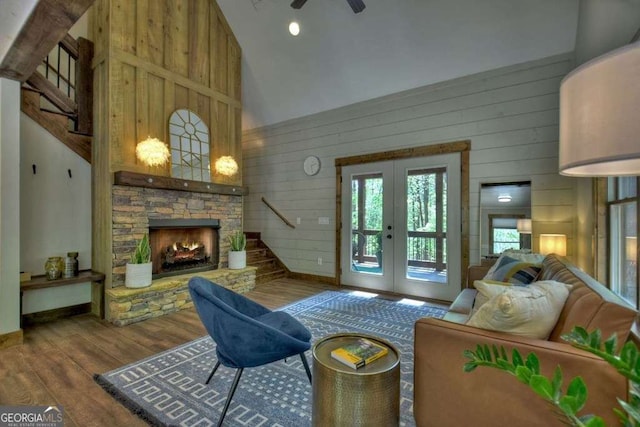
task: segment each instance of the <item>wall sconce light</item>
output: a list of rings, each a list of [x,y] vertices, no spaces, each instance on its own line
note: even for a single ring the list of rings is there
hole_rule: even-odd
[[[566,254],[566,235],[562,234],[540,234],[540,253],[545,255],[553,253],[563,256],[567,255]]]
[[[626,242],[625,249],[627,262],[628,261],[635,263],[637,262],[637,237],[633,236],[626,237]]]
[[[577,176],[624,176],[640,174],[640,145],[637,138],[640,133],[640,120],[638,120],[638,109],[640,105],[640,41],[612,51],[589,61],[567,75],[561,83],[560,96],[559,170],[562,175]]]
[[[517,222],[517,229],[518,233],[523,234],[531,234],[532,232],[532,220],[530,219],[518,219]]]
[[[504,195],[499,195],[498,198],[498,202],[503,203],[507,203],[511,202],[512,198],[510,195],[506,194]]]
[[[140,161],[149,166],[159,166],[164,164],[168,161],[170,154],[168,147],[165,143],[156,138],[152,138],[149,136],[148,138],[138,143],[136,147],[136,156]]]
[[[232,156],[222,156],[216,160],[215,164],[215,168],[216,172],[222,175],[227,176],[232,176],[236,174],[238,170],[238,164]]]

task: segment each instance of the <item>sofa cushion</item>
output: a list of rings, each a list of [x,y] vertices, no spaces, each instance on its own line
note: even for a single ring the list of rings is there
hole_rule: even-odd
[[[553,281],[534,282],[526,287],[513,286],[503,287],[502,292],[497,287],[490,290],[496,294],[483,305],[473,313],[467,324],[479,328],[499,331],[531,338],[546,339],[555,325],[569,292],[568,287],[564,284]]]
[[[474,283],[474,288],[478,290],[476,297],[473,304],[473,311],[476,311],[490,299],[494,296],[504,291],[506,287],[513,286],[511,283],[491,280],[476,280]]]
[[[485,280],[493,280],[503,282],[508,282],[513,284],[524,285],[528,284],[534,281],[540,273],[541,267],[540,265],[522,261],[508,256],[503,256],[496,264],[496,268],[485,276]]]
[[[637,313],[628,303],[591,277],[571,264],[564,258],[551,254],[544,259],[542,271],[539,280],[555,280],[574,285],[555,326],[549,337],[549,341],[563,342],[561,335],[569,332],[576,326],[582,326],[590,332],[599,328],[605,340],[615,333],[618,338],[618,351],[628,338]]]

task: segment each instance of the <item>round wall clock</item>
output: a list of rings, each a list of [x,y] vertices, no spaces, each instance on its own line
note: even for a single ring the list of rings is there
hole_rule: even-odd
[[[309,156],[304,160],[303,167],[304,171],[307,175],[311,176],[315,175],[320,171],[321,165],[319,158],[315,156]]]

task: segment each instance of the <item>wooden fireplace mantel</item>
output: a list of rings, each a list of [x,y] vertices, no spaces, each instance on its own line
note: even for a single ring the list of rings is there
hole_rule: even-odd
[[[242,196],[248,194],[247,187],[190,180],[132,172],[124,171],[119,171],[114,173],[114,185],[133,186],[147,188],[172,190],[194,192]]]

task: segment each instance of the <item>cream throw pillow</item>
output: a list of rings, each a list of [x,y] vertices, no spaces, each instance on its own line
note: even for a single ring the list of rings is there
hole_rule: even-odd
[[[475,298],[473,306],[473,312],[477,311],[477,310],[494,296],[503,292],[509,287],[513,285],[508,282],[503,282],[491,280],[484,279],[482,280],[474,280],[474,286],[478,291]]]
[[[547,339],[555,325],[569,293],[570,286],[556,281],[541,281],[532,283],[526,287],[514,286],[505,287],[499,286],[487,286],[487,291],[495,294],[473,314],[468,321],[468,325],[484,329],[500,331],[531,338]],[[498,288],[504,288],[500,293]]]

